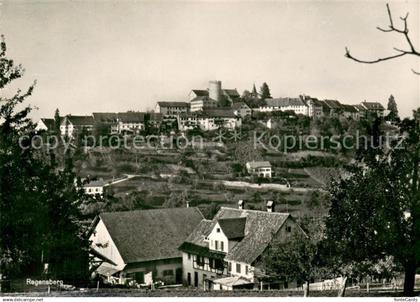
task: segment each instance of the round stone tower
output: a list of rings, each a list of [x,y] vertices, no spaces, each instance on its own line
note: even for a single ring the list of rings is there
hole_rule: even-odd
[[[221,81],[209,81],[209,98],[213,99],[219,102],[221,98],[222,94],[222,85]]]

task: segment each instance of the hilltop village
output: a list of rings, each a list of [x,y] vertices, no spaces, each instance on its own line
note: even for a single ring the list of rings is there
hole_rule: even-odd
[[[35,127],[39,133],[58,134],[77,143],[86,136],[122,137],[132,139],[135,135],[158,136],[152,147],[145,145],[137,149],[114,149],[110,141],[102,146],[72,144],[74,167],[79,185],[91,200],[81,205],[89,231],[91,263],[89,271],[105,285],[124,286],[139,288],[178,284],[202,290],[275,289],[302,288],[301,281],[293,279],[273,279],[268,277],[264,261],[269,247],[272,243],[318,232],[322,221],[329,209],[328,186],[330,181],[346,175],[346,166],[351,163],[357,150],[334,149],[329,145],[319,149],[293,147],[286,152],[254,145],[253,138],[266,133],[276,133],[306,137],[313,135],[323,136],[354,134],[359,131],[363,134],[372,120],[379,119],[385,132],[395,130],[392,117],[380,102],[363,102],[355,105],[343,104],[337,100],[320,100],[314,97],[303,95],[293,98],[272,98],[266,83],[258,93],[255,86],[241,95],[236,89],[223,89],[221,81],[210,81],[207,88],[191,90],[185,102],[158,101],[152,112],[96,112],[86,116],[68,115],[61,117],[57,111],[55,118],[42,118]],[[171,134],[184,137],[199,136],[204,139],[200,149],[195,149],[193,145],[182,146],[172,145],[170,140]],[[316,280],[311,289],[338,289],[341,285],[337,280]]]
[[[333,117],[337,118],[342,117],[358,120],[365,117],[369,114],[374,114],[378,116],[384,116],[385,110],[381,103],[364,101],[357,105],[343,104],[336,100],[320,100],[314,97],[303,95],[296,97],[272,98],[267,85],[263,85],[259,94],[254,84],[252,92],[246,91],[241,96],[236,89],[223,89],[221,81],[210,81],[207,89],[193,89],[188,95],[188,100],[184,102],[158,101],[153,112],[138,112],[134,111],[106,113],[100,112],[95,112],[90,115],[81,116],[75,115],[67,115],[61,118],[60,127],[61,135],[74,136],[76,132],[89,131],[99,128],[105,133],[112,134],[118,134],[139,133],[147,129],[151,132],[151,128],[157,132],[167,132],[168,129],[183,132],[190,130],[199,129],[203,131],[212,131],[221,128],[232,130],[240,128],[245,119],[260,120],[267,123],[267,127],[271,129],[270,120],[266,118],[269,114],[263,113],[287,112],[312,118]],[[52,118],[42,118],[37,122],[36,129],[50,131],[54,129],[56,121]]]

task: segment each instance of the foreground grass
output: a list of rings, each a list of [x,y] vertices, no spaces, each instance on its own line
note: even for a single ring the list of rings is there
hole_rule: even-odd
[[[116,289],[104,288],[99,290],[93,289],[89,289],[69,291],[51,291],[49,294],[45,291],[35,291],[15,293],[2,293],[1,296],[36,296],[55,297],[59,296],[68,297],[115,297],[200,297],[298,297],[303,296],[303,292],[299,291],[267,290],[262,291],[252,290],[224,291],[205,291],[193,288],[178,288],[149,290],[139,289]],[[398,297],[403,295],[401,290],[396,291],[384,290],[375,290],[368,293],[364,290],[347,289],[346,296],[351,297]],[[310,296],[315,297],[337,297],[337,290],[330,290],[328,291],[314,291],[310,292]],[[420,292],[416,292],[418,296]]]

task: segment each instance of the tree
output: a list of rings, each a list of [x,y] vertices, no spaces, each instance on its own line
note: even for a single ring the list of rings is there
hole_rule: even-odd
[[[309,296],[309,284],[313,278],[317,278],[323,274],[320,262],[320,250],[318,244],[321,232],[316,232],[310,237],[303,233],[294,233],[292,237],[286,240],[276,240],[272,242],[264,253],[259,264],[263,270],[268,275],[270,279],[289,281],[295,281],[299,284],[305,284],[304,289],[304,296]],[[320,230],[318,225],[315,230]]]
[[[330,189],[331,197],[331,207],[327,221],[326,241],[336,258],[336,262],[343,266],[356,262],[383,260],[387,257],[392,257],[399,266],[405,270],[404,295],[410,296],[414,294],[414,285],[416,268],[420,265],[420,193],[420,123],[414,119],[406,119],[401,122],[401,144],[392,141],[391,148],[368,150],[367,155],[360,158],[359,165],[353,168],[351,177],[339,180]]]
[[[260,90],[260,98],[263,100],[269,98],[271,98],[271,95],[269,87],[266,82],[264,82],[261,87]]]
[[[60,135],[61,133],[60,129],[61,121],[60,113],[58,108],[57,108],[54,115],[54,130],[57,135]]]
[[[32,93],[35,83],[24,92],[19,90],[11,97],[0,97],[0,269],[8,278],[38,275],[44,272],[51,277],[68,281],[82,280],[87,277],[88,265],[87,248],[89,243],[82,235],[84,230],[79,222],[80,214],[78,206],[83,200],[84,196],[83,192],[75,187],[71,159],[67,157],[65,167],[61,172],[57,172],[54,150],[47,153],[35,149],[31,144],[31,139],[35,136],[34,126],[28,116],[32,108],[23,103]],[[6,56],[6,44],[2,35],[0,46],[0,91],[4,89],[7,85],[23,76],[23,70],[20,65],[15,66],[13,61]],[[48,262],[48,270],[42,266]]]
[[[397,104],[393,95],[390,95],[389,100],[388,98],[388,102],[387,109],[389,110],[389,114],[388,114],[387,118],[392,121],[397,121],[395,120],[399,119],[398,113]]]
[[[257,91],[256,88],[255,84],[254,82],[253,87],[251,94],[252,97],[258,98],[258,96],[259,96]]]
[[[408,23],[407,22],[408,16],[408,12],[405,17],[399,17],[403,22],[403,28],[395,28],[389,4],[386,4],[388,13],[389,23],[390,23],[386,29],[379,27],[376,28],[383,32],[387,33],[391,32],[395,32],[403,35],[408,45],[409,50],[400,49],[394,47],[394,50],[398,53],[393,55],[372,60],[362,60],[355,57],[351,55],[349,50],[346,46],[345,51],[346,49],[345,57],[350,59],[359,63],[369,64],[373,64],[388,60],[396,59],[397,58],[408,55],[412,55],[420,57],[420,53],[415,47],[409,35]],[[420,73],[412,69],[412,72],[420,76]]]

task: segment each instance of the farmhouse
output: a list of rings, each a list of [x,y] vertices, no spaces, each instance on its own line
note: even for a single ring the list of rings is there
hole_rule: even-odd
[[[35,131],[50,131],[54,130],[55,126],[55,120],[51,118],[41,118],[37,123],[35,127]]]
[[[92,267],[90,271],[94,271],[110,282],[122,284],[132,281],[142,284],[151,282],[162,281],[166,284],[182,283],[182,254],[178,249],[179,245],[188,237],[203,218],[198,208],[166,208],[162,209],[102,213],[96,217],[92,225],[90,237],[92,258],[98,255],[111,261],[100,262],[99,266]]]
[[[251,116],[252,112],[251,108],[244,102],[235,102],[234,104],[233,102],[232,108],[235,115],[240,117],[243,118],[248,117],[246,116]]]
[[[83,189],[86,194],[91,195],[103,195],[104,191],[105,184],[103,180],[94,180],[96,181],[92,181],[83,185]]]
[[[61,122],[60,127],[60,131],[63,136],[73,137],[78,133],[85,131],[89,132],[93,130],[94,120],[93,116],[80,116],[66,115]]]
[[[183,280],[186,285],[216,290],[231,290],[241,288],[252,288],[257,287],[263,278],[264,273],[259,266],[258,262],[270,243],[274,240],[286,240],[296,232],[304,232],[289,213],[274,213],[273,203],[268,204],[267,211],[261,211],[244,209],[244,205],[241,200],[239,209],[222,207],[212,220],[203,219],[200,223],[182,244],[179,249],[183,252]]]
[[[247,172],[251,175],[254,175],[259,177],[270,178],[272,177],[272,170],[270,162],[266,161],[254,161],[250,162],[247,162],[246,165]]]

